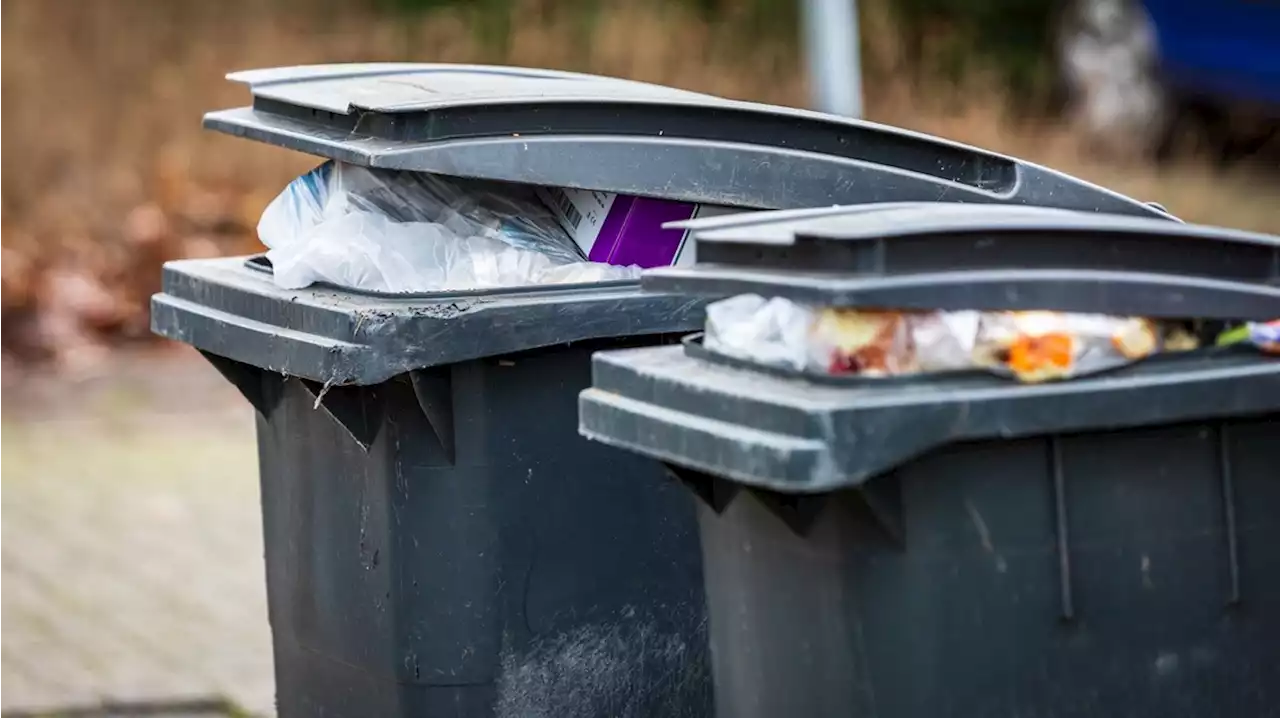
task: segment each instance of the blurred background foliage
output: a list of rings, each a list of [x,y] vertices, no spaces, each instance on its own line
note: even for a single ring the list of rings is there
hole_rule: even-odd
[[[1051,30],[1057,4],[1052,0],[863,0],[865,4],[880,5],[872,11],[890,12],[906,54],[905,59],[915,70],[932,77],[959,81],[977,71],[997,73],[1016,97],[1046,101],[1054,83],[1049,51]],[[690,14],[736,38],[738,51],[747,51],[765,41],[798,51],[800,2],[793,0],[658,0],[650,5],[665,4]],[[478,44],[500,57],[510,38],[512,20],[529,5],[518,0],[370,0],[372,10],[414,18],[445,10],[465,13]],[[544,20],[555,15],[574,19],[587,32],[602,12],[614,4],[607,0],[560,0],[538,4]]]

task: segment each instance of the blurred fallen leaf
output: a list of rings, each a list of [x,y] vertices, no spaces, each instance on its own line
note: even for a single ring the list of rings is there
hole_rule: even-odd
[[[94,275],[84,270],[68,268],[58,268],[46,274],[38,295],[40,308],[48,313],[67,317],[68,321],[85,326],[104,326],[117,322],[124,314],[124,310],[117,298],[101,284]]]
[[[147,203],[134,208],[125,218],[124,227],[124,238],[135,247],[153,245],[163,241],[169,233],[169,224],[165,213],[157,204]]]
[[[186,238],[182,242],[182,258],[213,258],[221,256],[224,253],[218,243],[206,236],[195,236]]]
[[[32,263],[28,256],[16,250],[5,247],[0,254],[0,289],[2,289],[2,304],[4,308],[19,307],[25,306],[30,302],[32,293]]]

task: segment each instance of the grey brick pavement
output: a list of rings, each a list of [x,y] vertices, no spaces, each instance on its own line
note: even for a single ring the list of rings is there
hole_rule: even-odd
[[[273,705],[272,659],[265,603],[261,535],[251,411],[212,372],[196,360],[128,360],[92,381],[76,384],[41,377],[14,383],[6,370],[2,432],[3,494],[0,546],[3,554],[3,710],[54,710],[112,702],[181,701],[222,697],[252,713],[270,713]]]

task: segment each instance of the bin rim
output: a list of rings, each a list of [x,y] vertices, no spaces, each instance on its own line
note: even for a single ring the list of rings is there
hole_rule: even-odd
[[[807,494],[855,489],[930,451],[963,442],[1121,429],[1231,417],[1273,414],[1280,410],[1280,361],[1243,349],[1214,350],[1142,362],[1107,373],[1060,382],[1026,385],[991,375],[961,372],[838,385],[690,356],[682,346],[599,352],[593,356],[593,385],[579,396],[579,432],[586,438],[655,458],[674,467],[776,492]]]
[[[548,284],[535,284],[471,289],[439,290],[419,292],[392,292],[349,287],[323,281],[318,281],[307,287],[366,297],[393,300],[409,300],[442,301],[460,299],[482,299],[492,297],[521,297],[592,290],[634,289],[640,287],[640,278],[592,282],[583,282]],[[274,273],[267,253],[261,253],[243,258],[245,267],[255,272],[272,277]]]
[[[170,261],[162,269],[162,290],[151,298],[151,331],[205,352],[273,372],[332,385],[374,385],[406,373],[470,361],[504,357],[575,342],[685,334],[699,326],[705,302],[696,298],[643,292],[635,282],[530,287],[492,293],[392,295],[344,290],[322,286],[286,290],[275,285],[269,274],[246,263],[245,257]]]

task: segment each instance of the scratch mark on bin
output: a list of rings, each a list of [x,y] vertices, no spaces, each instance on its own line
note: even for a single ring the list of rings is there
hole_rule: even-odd
[[[1177,653],[1169,652],[1166,651],[1159,654],[1153,664],[1154,673],[1161,678],[1168,677],[1179,669],[1180,659]]]
[[[439,319],[450,319],[470,311],[479,301],[453,301],[448,303],[426,303],[412,307],[410,311],[417,316],[424,316]]]
[[[986,552],[994,555],[997,572],[1004,573],[1007,569],[1007,564],[1003,556],[996,551],[993,544],[989,528],[975,505],[970,501],[966,499],[965,506],[978,533],[981,545]]]

